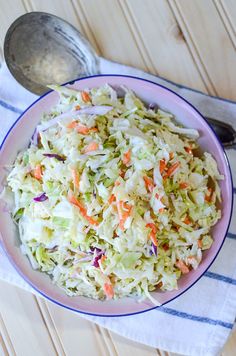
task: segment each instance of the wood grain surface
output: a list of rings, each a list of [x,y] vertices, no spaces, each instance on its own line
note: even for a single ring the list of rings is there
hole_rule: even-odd
[[[99,55],[125,64],[134,66],[204,92],[230,99],[236,100],[236,0],[92,0],[0,0],[0,62],[3,58],[3,40],[8,27],[18,16],[30,11],[43,11],[55,14],[70,22],[86,36]],[[48,355],[123,356],[128,356],[132,354],[138,356],[175,355],[133,342],[95,325],[66,310],[11,285],[0,281],[0,355],[35,356]],[[225,356],[236,356],[236,331],[233,331],[221,354]]]

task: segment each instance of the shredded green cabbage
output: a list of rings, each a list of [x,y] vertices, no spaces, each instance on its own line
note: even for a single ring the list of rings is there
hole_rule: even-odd
[[[115,299],[130,296],[142,299],[147,297],[156,303],[150,292],[158,288],[163,291],[177,289],[181,274],[197,268],[202,258],[202,252],[212,246],[211,228],[221,217],[219,206],[221,197],[218,181],[224,178],[219,174],[216,162],[210,153],[199,154],[197,139],[199,135],[196,130],[182,127],[176,123],[172,115],[162,110],[151,110],[127,88],[124,98],[118,98],[116,92],[108,84],[100,88],[94,88],[84,93],[64,87],[53,87],[59,94],[59,103],[49,114],[45,114],[28,149],[19,154],[7,179],[8,185],[14,196],[13,217],[18,224],[23,253],[27,255],[33,267],[49,274],[54,282],[70,296],[82,295],[97,299],[111,298]]]

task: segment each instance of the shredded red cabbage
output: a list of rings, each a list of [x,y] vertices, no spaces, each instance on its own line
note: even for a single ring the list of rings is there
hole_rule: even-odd
[[[152,247],[153,255],[154,253],[157,257],[157,246],[155,246],[152,242]]]
[[[92,262],[92,265],[97,268],[99,268],[99,260],[101,259],[102,255],[104,255],[105,252],[98,248],[90,247],[92,248],[90,248],[92,252],[93,252],[95,256]]]
[[[64,163],[65,159],[63,156],[62,156],[58,154],[49,153],[45,153],[44,155],[43,153],[43,156],[51,158],[54,158],[58,160],[59,161],[63,161]]]
[[[42,202],[48,199],[48,197],[47,197],[45,192],[40,195],[32,199],[35,201],[38,202]]]

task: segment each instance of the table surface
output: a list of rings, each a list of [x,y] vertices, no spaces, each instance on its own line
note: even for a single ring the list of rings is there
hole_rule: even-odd
[[[236,100],[236,57],[235,53],[236,37],[236,0],[230,0],[76,0],[0,0],[0,61],[3,57],[2,46],[7,27],[19,16],[29,11],[43,11],[55,14],[69,21],[85,35],[94,47],[98,54],[115,61],[134,66],[204,92],[234,100]],[[77,315],[13,286],[0,282],[0,354],[29,356],[48,355],[115,355],[124,356],[134,353],[138,356],[171,355],[166,352],[145,346],[126,339],[84,320]],[[236,351],[236,331],[233,331],[221,355],[234,356]]]

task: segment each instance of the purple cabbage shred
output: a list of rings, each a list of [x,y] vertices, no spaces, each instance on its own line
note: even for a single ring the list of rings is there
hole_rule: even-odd
[[[35,201],[38,202],[42,202],[48,199],[48,197],[47,197],[45,192],[40,195],[32,199]]]
[[[63,156],[62,156],[58,154],[49,153],[45,153],[44,155],[43,153],[43,156],[51,158],[54,158],[58,160],[59,161],[63,161],[64,163],[65,159]]]

